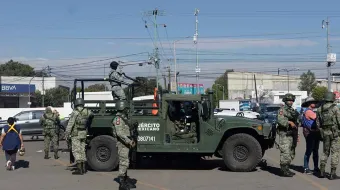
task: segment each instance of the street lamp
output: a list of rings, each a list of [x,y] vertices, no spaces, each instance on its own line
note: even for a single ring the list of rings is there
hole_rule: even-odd
[[[31,92],[30,91],[31,87],[30,89],[31,82],[35,76],[34,76],[30,79],[29,84],[29,96],[28,94],[29,98],[28,103],[29,107],[31,107]]]
[[[219,84],[215,84],[215,85],[223,87],[223,100],[225,100],[225,89],[224,85]],[[217,92],[216,93],[217,95]]]
[[[288,93],[289,91],[289,72],[293,71],[297,71],[300,69],[298,68],[293,68],[291,69],[280,69],[280,70],[288,72],[287,73],[288,87]]]
[[[174,50],[173,49],[174,55],[174,63],[175,67],[174,70],[176,71],[174,71],[176,86],[176,94],[178,94],[177,81],[177,65],[176,50],[176,43],[179,41],[189,38],[191,38],[191,36],[188,36],[183,39],[176,40],[173,42],[173,46]]]

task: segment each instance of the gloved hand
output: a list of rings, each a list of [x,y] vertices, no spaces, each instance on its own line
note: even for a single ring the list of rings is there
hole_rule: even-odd
[[[132,140],[129,144],[131,148],[134,148],[136,145],[136,143]]]

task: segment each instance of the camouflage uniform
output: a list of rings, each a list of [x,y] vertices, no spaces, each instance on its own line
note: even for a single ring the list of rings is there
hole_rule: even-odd
[[[70,136],[71,138],[72,153],[74,156],[75,160],[77,164],[77,170],[71,174],[82,175],[87,172],[86,171],[86,152],[85,147],[86,143],[87,131],[86,129],[90,118],[92,116],[92,112],[86,108],[84,108],[84,100],[80,98],[78,98],[75,102],[75,108],[73,112],[72,113],[65,132],[65,138],[69,141]]]
[[[335,95],[331,92],[327,92],[324,98],[325,103],[317,110],[317,114],[318,118],[317,121],[319,125],[320,129],[321,136],[323,141],[323,152],[321,156],[320,163],[320,178],[324,178],[325,167],[327,163],[328,158],[331,152],[331,170],[330,179],[337,179],[336,170],[339,162],[340,146],[339,127],[340,129],[340,111],[338,107],[333,103],[335,100]]]
[[[129,166],[130,161],[129,160],[129,152],[131,147],[132,149],[135,145],[135,143],[131,138],[130,129],[127,122],[126,111],[127,111],[126,102],[124,101],[118,101],[116,104],[117,113],[112,122],[113,126],[113,136],[117,138],[117,145],[119,157],[119,171],[118,176],[120,183],[119,189],[125,190],[135,186],[129,179],[127,175],[127,170]]]
[[[293,143],[293,139],[294,132],[297,132],[298,122],[298,117],[299,113],[295,110],[292,108],[292,104],[295,100],[295,96],[289,93],[287,93],[283,99],[283,102],[285,102],[285,106],[281,107],[278,112],[277,120],[278,126],[279,141],[280,157],[280,164],[281,168],[282,176],[287,177],[291,177],[295,174],[293,172],[289,171],[289,166],[294,158],[295,158],[295,152],[296,144]]]
[[[52,112],[52,108],[50,106],[46,108],[45,111],[44,115],[40,118],[40,125],[43,126],[44,144],[44,149],[45,155],[44,159],[48,159],[49,157],[49,150],[50,142],[52,141],[54,152],[54,158],[56,159],[60,158],[58,156],[58,137],[59,133],[57,133],[57,127],[58,127],[60,123],[60,120],[57,113]]]
[[[126,97],[123,89],[120,82],[116,82],[112,81],[110,82],[111,86],[111,87],[113,99],[124,100],[126,100]],[[122,78],[123,73],[119,73],[117,70],[117,68],[119,64],[115,61],[112,61],[110,65],[111,69],[112,69],[109,75],[109,78],[112,80],[120,81],[123,82],[123,76]]]

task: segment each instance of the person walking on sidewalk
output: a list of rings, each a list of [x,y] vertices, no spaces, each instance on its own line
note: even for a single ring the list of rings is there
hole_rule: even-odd
[[[8,125],[5,125],[2,130],[2,133],[0,139],[0,146],[2,146],[4,151],[5,151],[6,163],[7,170],[13,170],[15,169],[16,155],[18,151],[19,148],[23,149],[24,148],[22,135],[21,134],[20,126],[16,126],[15,124],[15,120],[13,117],[9,117],[7,121]]]

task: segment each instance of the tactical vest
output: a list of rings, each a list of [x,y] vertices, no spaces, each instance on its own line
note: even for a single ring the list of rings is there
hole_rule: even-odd
[[[84,130],[86,129],[86,125],[88,120],[88,110],[84,108],[81,110],[77,112],[80,114],[78,114],[75,122],[77,127],[77,129]]]
[[[321,106],[321,113],[320,118],[321,116],[320,120],[321,121],[320,125],[321,123],[321,128],[326,129],[327,129],[331,128],[334,124],[333,118],[334,116],[331,112],[332,108],[336,105],[333,104],[333,105],[326,109],[323,108],[323,106]]]
[[[55,128],[55,122],[56,124],[55,116],[54,114],[50,115],[53,117],[48,117],[45,113],[43,116],[45,119],[45,124],[46,128]]]

